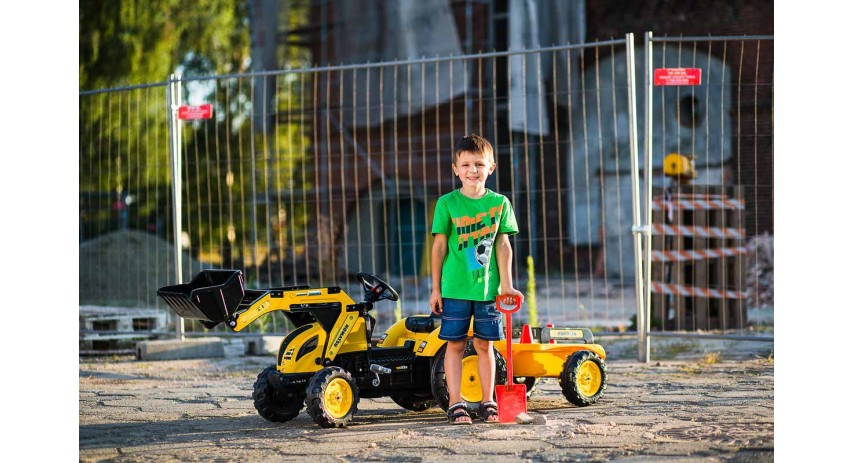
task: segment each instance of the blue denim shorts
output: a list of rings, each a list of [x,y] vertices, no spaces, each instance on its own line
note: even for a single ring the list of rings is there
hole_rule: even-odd
[[[495,301],[486,301],[482,302],[447,298],[443,298],[442,323],[438,337],[443,340],[450,341],[466,340],[472,317],[474,317],[473,329],[475,337],[490,341],[495,341],[503,339],[502,332],[501,313],[495,308]]]

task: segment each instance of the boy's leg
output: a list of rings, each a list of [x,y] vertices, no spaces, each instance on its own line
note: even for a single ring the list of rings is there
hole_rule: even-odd
[[[493,348],[493,342],[474,337],[473,344],[477,352],[478,360],[478,372],[481,384],[483,397],[482,402],[493,400],[495,371],[495,360]]]
[[[446,382],[449,394],[449,406],[462,401],[461,392],[462,360],[466,345],[466,339],[456,341],[448,341],[445,352],[444,363]],[[464,416],[457,418],[456,422],[471,421],[470,418]]]
[[[475,303],[474,314],[474,339],[473,343],[478,355],[478,371],[480,378],[482,390],[481,412],[485,421],[490,422],[497,422],[498,418],[496,413],[497,409],[494,399],[495,382],[495,359],[493,347],[493,342],[502,339],[501,322],[501,316],[493,301]],[[485,414],[485,406],[491,412]]]
[[[449,396],[449,407],[462,401],[461,394],[462,360],[467,342],[469,326],[472,314],[472,306],[471,301],[460,300],[451,298],[443,298],[442,323],[438,337],[447,342],[444,359],[445,375]],[[471,423],[470,417],[462,416],[455,420],[459,423],[463,422]]]

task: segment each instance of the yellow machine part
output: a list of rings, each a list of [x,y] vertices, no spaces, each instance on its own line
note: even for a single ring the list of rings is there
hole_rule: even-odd
[[[354,318],[350,316],[345,317],[345,325],[351,325],[348,329],[349,332],[344,339],[342,343],[334,354],[342,354],[352,352],[364,352],[368,347],[366,335],[366,325],[363,317],[359,316],[356,312],[352,312],[347,315],[358,315]],[[327,357],[330,358],[328,354],[333,353],[331,345],[327,349]],[[341,323],[336,323],[336,329],[342,328]],[[334,341],[335,336],[331,337]]]
[[[323,398],[324,410],[335,419],[341,419],[351,412],[353,405],[355,395],[351,386],[345,379],[339,377],[334,379],[328,384],[323,393]]]
[[[415,334],[405,329],[405,320],[402,319],[396,322],[390,327],[385,332],[377,344],[378,347],[395,347],[402,346],[409,337],[409,335]]]
[[[665,156],[663,165],[664,173],[666,176],[678,178],[691,179],[695,179],[697,175],[694,164],[693,156],[689,156],[676,153],[671,153]]]
[[[438,330],[434,330],[429,333],[417,333],[407,330],[405,326],[405,319],[397,322],[387,329],[383,337],[376,347],[402,347],[408,339],[415,341],[415,351],[417,356],[426,356],[430,357],[435,356],[437,352],[446,342],[438,338]]]
[[[580,364],[577,379],[577,386],[580,393],[588,397],[590,397],[597,393],[601,387],[603,379],[602,374],[598,365],[592,361],[588,360]]]
[[[236,320],[236,325],[231,328],[235,331],[240,331],[263,315],[278,310],[288,310],[292,304],[311,304],[340,303],[342,308],[356,303],[343,291],[330,294],[327,287],[318,289],[286,291],[281,293],[281,297],[273,297],[273,293],[269,292],[253,303],[249,309],[239,314]],[[355,313],[342,310],[342,314],[336,322],[336,328],[347,314]]]
[[[302,373],[318,371],[323,367],[315,361],[319,358],[333,359],[339,353],[367,350],[366,328],[364,320],[357,311],[347,311],[346,307],[356,304],[344,291],[329,292],[328,288],[285,291],[274,297],[274,292],[269,292],[253,303],[251,307],[237,317],[233,331],[240,331],[263,315],[277,310],[288,311],[291,306],[299,304],[340,304],[342,309],[334,324],[327,344],[327,334],[318,322],[311,324],[309,329],[290,339],[284,349],[283,357],[279,360],[278,371],[285,373]],[[315,335],[318,335],[317,348],[299,355],[299,349]],[[285,337],[283,343],[289,338]]]
[[[563,369],[566,359],[577,351],[589,350],[595,353],[604,360],[606,356],[604,348],[597,344],[550,344],[532,343],[530,344],[513,344],[513,374],[517,377],[559,377]],[[506,341],[498,341],[493,344],[506,360],[507,349]]]
[[[277,366],[277,370],[282,373],[304,373],[317,372],[323,367],[315,361],[318,358],[322,357],[321,351],[326,341],[326,334],[319,323],[312,323],[310,328],[299,334],[289,341]],[[300,349],[310,340],[317,335],[316,347],[297,358],[300,353]],[[289,338],[285,337],[284,342]]]

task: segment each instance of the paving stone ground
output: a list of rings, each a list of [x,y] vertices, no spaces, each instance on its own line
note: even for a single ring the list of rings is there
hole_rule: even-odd
[[[279,462],[301,461],[324,462],[386,461],[391,462],[564,462],[568,461],[663,462],[770,462],[774,460],[774,358],[760,354],[714,360],[700,352],[692,358],[653,361],[647,364],[617,359],[608,361],[608,387],[599,403],[589,407],[575,407],[563,398],[556,379],[542,379],[529,400],[528,411],[538,422],[528,425],[475,423],[471,426],[450,426],[439,407],[418,413],[404,410],[387,398],[361,400],[358,414],[347,429],[324,429],[317,426],[304,411],[289,423],[270,423],[259,416],[252,405],[251,389],[257,373],[273,362],[268,356],[246,356],[232,348],[224,358],[144,362],[128,357],[79,358],[79,461],[84,462],[114,461],[129,462],[200,461]]]

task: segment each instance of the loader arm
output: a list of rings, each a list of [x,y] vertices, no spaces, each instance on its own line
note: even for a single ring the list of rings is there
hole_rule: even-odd
[[[246,289],[242,271],[210,269],[199,272],[189,283],[162,287],[156,292],[181,318],[199,320],[209,329],[223,322],[233,331],[240,331],[265,314],[281,310],[296,328],[316,321],[328,334],[338,321],[344,322],[350,315],[357,314],[365,315],[371,304],[356,303],[339,287],[313,288],[306,286],[297,286],[266,289]],[[350,322],[348,330],[354,326]]]
[[[235,332],[240,331],[262,316],[275,311],[283,311],[296,326],[302,325],[304,321],[309,321],[303,315],[311,312],[312,318],[316,320],[327,329],[331,329],[341,312],[319,310],[316,308],[328,305],[336,305],[342,308],[357,305],[347,294],[336,287],[311,289],[307,288],[291,289],[247,290],[243,300],[231,319],[227,321],[227,325]]]

